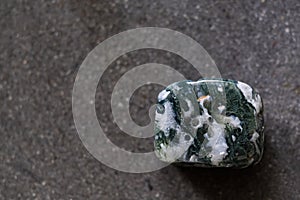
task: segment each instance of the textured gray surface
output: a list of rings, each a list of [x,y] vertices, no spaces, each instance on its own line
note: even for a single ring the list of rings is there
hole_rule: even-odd
[[[299,49],[300,29],[300,1],[272,1],[268,0],[254,1],[152,1],[122,1],[70,0],[58,1],[0,0],[0,103],[0,135],[0,199],[184,199],[300,199],[300,193],[300,136],[300,108]],[[170,28],[187,34],[203,45],[215,60],[224,78],[230,78],[243,81],[257,88],[264,99],[266,118],[266,150],[262,162],[257,166],[243,170],[233,170],[183,169],[170,166],[159,171],[145,174],[128,174],[116,171],[101,164],[90,155],[83,146],[75,130],[71,109],[71,93],[77,70],[87,53],[103,40],[121,31],[141,26],[156,26]],[[132,53],[113,64],[100,83],[106,85],[97,92],[97,108],[101,124],[111,121],[110,110],[104,105],[110,101],[109,96],[114,84],[124,72],[139,64],[154,61],[170,65],[181,71],[189,78],[195,80],[200,76],[192,72],[190,66],[180,58],[160,51],[146,50]],[[133,98],[131,110],[134,119],[140,124],[149,123],[145,110],[154,102],[155,96],[161,88],[157,86],[145,86],[139,90]],[[151,140],[132,139],[124,134],[111,123],[106,123],[111,140],[127,149],[143,152],[151,150]]]

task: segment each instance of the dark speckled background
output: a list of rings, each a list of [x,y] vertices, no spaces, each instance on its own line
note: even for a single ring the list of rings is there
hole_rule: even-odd
[[[131,199],[231,199],[284,199],[295,200],[300,198],[300,76],[299,58],[300,54],[300,2],[296,0],[278,1],[265,0],[235,1],[171,1],[117,0],[113,1],[79,0],[0,0],[0,128],[0,199]],[[83,146],[75,130],[71,107],[71,93],[77,70],[88,52],[108,37],[125,30],[145,26],[165,27],[185,33],[199,42],[215,60],[224,78],[242,80],[257,88],[264,99],[266,123],[266,149],[261,164],[248,169],[240,170],[178,168],[171,166],[155,172],[144,174],[128,174],[116,171],[105,166],[93,158]],[[180,58],[162,51],[145,50],[131,53],[114,62],[99,84],[106,84],[97,91],[96,104],[99,120],[109,130],[107,134],[116,144],[132,151],[144,152],[152,149],[151,140],[132,139],[121,132],[111,121],[111,115],[107,106],[114,83],[127,71],[137,65],[153,61],[170,65],[179,70],[192,80],[198,79],[199,75],[192,73],[191,66]],[[148,124],[147,111],[161,87],[156,85],[141,87],[131,99],[131,111],[133,119],[140,124]]]

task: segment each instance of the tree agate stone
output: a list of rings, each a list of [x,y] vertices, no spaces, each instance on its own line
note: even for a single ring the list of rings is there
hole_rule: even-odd
[[[250,86],[242,82],[230,80],[207,80],[203,79],[195,82],[189,81],[182,81],[170,85],[159,94],[155,118],[155,153],[162,161],[166,162],[203,167],[228,167],[243,168],[259,162],[262,156],[263,152],[264,137],[263,106],[262,100],[258,93]]]

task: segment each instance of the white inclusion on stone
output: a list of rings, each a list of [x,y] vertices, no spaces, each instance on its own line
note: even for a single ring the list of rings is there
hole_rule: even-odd
[[[218,86],[217,90],[220,92],[223,92],[223,90],[222,86]]]
[[[257,113],[259,113],[262,107],[262,103],[260,95],[257,94],[253,99],[253,89],[248,85],[242,82],[238,82],[237,85],[237,86],[241,91],[245,97],[247,101],[253,105]]]
[[[218,166],[219,164],[224,158],[227,154],[227,152],[228,146],[226,142],[224,128],[225,130],[225,125],[221,124],[218,123],[214,121],[210,127],[209,125],[208,133],[204,134],[204,136],[208,141],[208,143],[206,145],[212,149],[208,156],[211,157],[211,161],[213,165]]]
[[[158,113],[156,110],[155,120],[159,129],[163,131],[166,135],[167,137],[169,132],[169,129],[172,128],[174,129],[176,127],[175,114],[173,111],[172,106],[170,102],[165,102],[163,105],[165,109],[164,113]]]
[[[205,98],[200,99],[199,103],[202,107],[204,112],[203,113],[199,118],[199,122],[198,127],[203,126],[204,122],[207,124],[209,124],[208,133],[204,134],[204,136],[208,142],[207,142],[206,146],[211,148],[211,150],[208,154],[208,155],[211,159],[212,164],[216,166],[218,166],[220,162],[224,159],[227,154],[228,145],[227,145],[225,137],[225,125],[223,124],[218,123],[214,120],[211,124],[208,119],[212,116],[208,113],[208,111],[204,106],[204,101],[206,100],[210,100],[211,96],[208,96]]]
[[[196,162],[198,157],[194,155],[192,155],[189,160],[191,162]]]
[[[210,98],[210,96],[206,96],[206,98],[202,98],[199,102],[199,103],[203,109],[203,114],[198,116],[195,118],[193,119],[198,121],[198,123],[199,124],[195,125],[192,124],[193,127],[197,129],[197,128],[202,127],[205,122],[209,123],[208,122],[208,118],[212,116],[210,115],[209,115],[208,111],[204,106],[204,102],[205,100],[209,100]],[[190,121],[193,122],[193,120]]]
[[[167,98],[167,97],[170,93],[170,91],[169,91],[164,90],[160,92],[158,96],[158,101],[161,101]]]
[[[257,144],[257,139],[259,138],[259,134],[256,132],[254,132],[251,139],[249,140],[254,143],[256,150],[258,153],[259,155],[260,153],[260,151]]]
[[[232,136],[232,141],[235,142],[236,140],[236,138],[233,134]]]
[[[222,105],[218,107],[219,112],[222,113],[225,109],[226,107],[223,105]]]
[[[243,129],[241,126],[241,122],[238,117],[232,115],[229,117],[224,117],[226,122],[230,122],[228,123],[233,126],[235,128],[240,128],[242,131]]]
[[[187,111],[183,111],[184,115],[184,117],[191,117],[192,113],[193,112],[194,112],[193,106],[191,101],[188,99],[186,99],[186,102],[188,106],[187,105],[188,109]]]
[[[171,143],[167,146],[161,144],[161,150],[157,152],[156,150],[155,153],[166,162],[174,162],[185,154],[190,146],[193,142],[193,140],[186,140],[185,137],[186,133],[181,132],[180,128],[177,128],[177,132],[178,131]]]

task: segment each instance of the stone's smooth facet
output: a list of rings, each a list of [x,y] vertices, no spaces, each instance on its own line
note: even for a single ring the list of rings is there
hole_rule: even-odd
[[[195,82],[189,81],[183,81],[172,84],[159,94],[155,120],[155,153],[162,161],[194,166],[207,167],[230,167],[243,168],[259,162],[263,153],[264,136],[263,105],[261,97],[253,88],[246,84],[238,81],[228,80],[207,80],[203,79]]]

